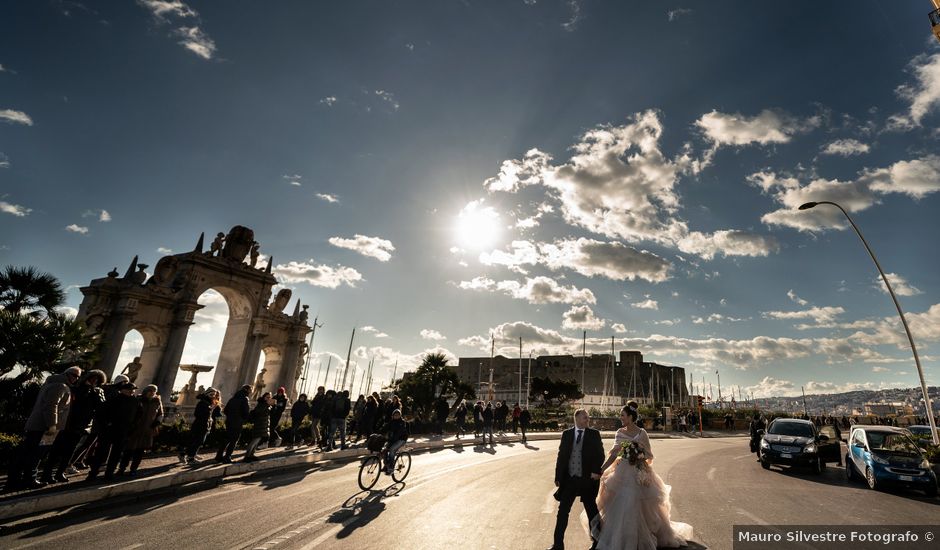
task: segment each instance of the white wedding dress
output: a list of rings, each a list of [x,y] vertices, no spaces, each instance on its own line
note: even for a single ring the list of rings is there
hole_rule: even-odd
[[[582,513],[582,522],[597,541],[597,550],[654,550],[658,548],[687,546],[687,541],[694,537],[691,525],[670,521],[670,488],[648,465],[644,472],[639,470],[627,460],[618,457],[602,474],[597,502],[600,516],[589,527],[586,514]],[[633,437],[627,436],[622,429],[617,432],[612,453],[620,453],[621,443],[634,441],[643,447],[648,458],[653,457],[647,432],[641,428]]]

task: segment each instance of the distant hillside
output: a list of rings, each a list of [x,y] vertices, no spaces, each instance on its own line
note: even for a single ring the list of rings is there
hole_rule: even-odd
[[[909,404],[922,414],[922,391],[920,387],[877,390],[862,390],[831,394],[820,394],[806,395],[806,409],[811,414],[823,414],[828,413],[851,414],[853,410],[863,410],[864,403],[883,402],[899,402]],[[803,411],[803,399],[801,395],[792,396],[761,398],[756,399],[758,407],[764,409],[788,411]],[[928,388],[934,411],[940,411],[940,388],[933,386]]]

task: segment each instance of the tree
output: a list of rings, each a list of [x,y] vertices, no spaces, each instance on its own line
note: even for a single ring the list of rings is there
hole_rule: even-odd
[[[466,397],[475,398],[473,387],[460,381],[455,370],[448,366],[448,361],[445,355],[441,353],[427,353],[416,371],[409,376],[403,378],[398,387],[397,393],[403,401],[413,404],[415,414],[426,419],[431,417],[434,403],[441,398],[447,399],[451,397],[456,397],[458,401]]]
[[[40,272],[33,266],[23,268],[12,266],[6,266],[0,274],[0,307],[13,314],[27,313],[48,315],[64,303],[65,295],[60,283],[55,277],[48,273]]]
[[[35,267],[19,268],[8,266],[0,274],[0,376],[8,374],[18,367],[23,370],[16,377],[17,383],[40,379],[45,373],[59,372],[69,365],[78,364],[87,368],[94,361],[96,341],[86,333],[84,325],[72,316],[59,312],[56,308],[61,307],[64,297],[60,283],[51,275],[39,272]]]
[[[572,379],[568,380],[554,380],[550,378],[532,377],[530,398],[543,401],[543,405],[548,406],[555,400],[558,406],[563,405],[566,401],[579,399],[584,396],[576,380]]]

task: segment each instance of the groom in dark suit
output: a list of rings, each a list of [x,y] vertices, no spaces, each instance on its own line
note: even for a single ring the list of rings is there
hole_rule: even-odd
[[[564,550],[564,534],[567,526],[569,513],[576,497],[580,498],[590,521],[598,516],[597,499],[601,469],[605,459],[605,454],[600,432],[589,427],[589,416],[585,410],[579,408],[574,415],[575,427],[563,431],[555,471],[555,484],[558,489],[554,496],[560,503],[554,533],[554,542],[550,550]]]

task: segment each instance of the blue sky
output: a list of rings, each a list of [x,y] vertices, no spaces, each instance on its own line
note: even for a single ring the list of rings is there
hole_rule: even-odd
[[[198,237],[242,225],[251,227],[279,277],[324,323],[315,343],[314,369],[329,353],[344,359],[350,331],[356,325],[359,365],[376,355],[377,378],[412,367],[424,351],[438,348],[455,356],[488,355],[491,333],[504,353],[515,356],[522,335],[526,353],[575,352],[586,329],[591,350],[639,348],[652,361],[683,366],[702,376],[764,395],[917,385],[916,371],[894,311],[862,246],[833,209],[794,212],[804,200],[835,200],[850,210],[894,280],[922,353],[929,383],[940,384],[940,307],[935,246],[940,208],[940,49],[926,21],[931,2],[786,2],[635,2],[534,0],[399,2],[215,2],[142,0],[120,3],[53,1],[7,2],[0,11],[0,264],[37,265],[69,284],[68,305],[76,309],[82,298],[77,288],[137,255],[153,266],[162,253],[189,251]],[[222,298],[206,294],[183,361],[214,363],[227,312]],[[124,356],[133,355],[137,336],[130,334]]]

